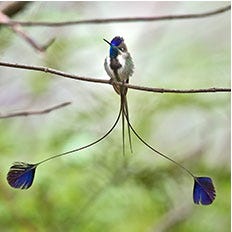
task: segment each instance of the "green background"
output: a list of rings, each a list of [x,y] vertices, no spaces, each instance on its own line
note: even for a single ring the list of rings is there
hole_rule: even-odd
[[[110,85],[97,84],[66,79],[38,72],[0,67],[0,113],[4,113],[25,110],[44,109],[65,101],[72,101],[71,106],[43,115],[5,119],[0,120],[0,231],[94,231],[129,232],[153,231],[224,232],[230,231],[230,93],[180,94],[163,94],[129,90],[128,95],[131,123],[143,138],[156,148],[182,164],[198,176],[209,176],[213,178],[217,194],[215,202],[209,206],[194,205],[192,198],[193,179],[175,165],[151,152],[132,135],[134,152],[130,154],[128,143],[125,158],[122,154],[121,124],[102,142],[86,150],[51,161],[37,168],[33,186],[27,190],[14,190],[7,184],[6,175],[13,161],[20,161],[35,163],[52,155],[83,146],[97,139],[109,129],[116,117],[119,106],[119,99]],[[0,27],[0,53],[2,61],[46,66],[82,76],[108,79],[103,66],[109,48],[102,38],[110,40],[117,35],[123,36],[135,63],[135,72],[129,83],[143,86],[178,89],[188,89],[230,86],[230,11],[213,17],[197,19],[149,22],[74,25],[65,27],[31,27],[23,28],[40,44],[44,44],[51,38],[56,37],[54,44],[43,54],[38,53],[6,27]],[[205,12],[228,5],[230,2],[35,2],[30,4],[13,19],[27,21],[59,21],[101,18],[168,15]]]

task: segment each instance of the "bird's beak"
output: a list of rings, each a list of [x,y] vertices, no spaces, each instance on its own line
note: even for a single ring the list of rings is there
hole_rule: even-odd
[[[108,41],[106,39],[102,39],[111,46],[113,45]]]

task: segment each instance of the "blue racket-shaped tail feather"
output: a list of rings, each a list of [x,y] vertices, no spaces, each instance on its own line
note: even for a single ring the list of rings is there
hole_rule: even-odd
[[[25,162],[15,162],[10,168],[10,169],[7,175],[7,180],[10,186],[14,188],[24,189],[28,189],[32,184],[34,179],[35,172],[37,165],[24,163]]]
[[[201,203],[203,205],[208,205],[212,204],[216,196],[216,192],[211,178],[207,177],[195,177],[194,179],[193,198],[194,203],[197,204]]]

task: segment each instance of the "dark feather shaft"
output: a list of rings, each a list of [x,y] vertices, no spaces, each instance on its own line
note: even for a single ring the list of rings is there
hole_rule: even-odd
[[[113,130],[116,126],[117,125],[122,113],[122,109],[120,104],[120,109],[117,117],[114,123],[108,131],[101,137],[95,141],[87,145],[83,146],[79,148],[74,149],[63,153],[52,156],[44,160],[43,160],[36,164],[37,166],[50,160],[63,156],[76,152],[81,151],[79,150],[83,150],[96,144],[101,141],[109,135]]]
[[[130,123],[127,115],[125,115],[125,117],[129,126],[135,135],[145,146],[149,148],[153,151],[159,155],[175,164],[186,172],[195,179],[195,178],[194,174],[182,165],[171,158],[163,153],[162,153],[147,143],[135,130]]]
[[[120,96],[121,100],[122,116],[122,137],[123,149],[123,153],[125,156],[125,117],[127,117],[129,121],[129,114],[127,100],[126,93],[127,95],[127,88],[123,85],[121,86],[120,87]],[[128,134],[129,143],[130,147],[131,153],[133,152],[132,147],[131,135],[130,131],[130,127],[128,123],[127,124]],[[128,83],[128,79],[126,82]],[[124,80],[122,83],[124,84]],[[114,88],[118,90],[116,87]],[[126,121],[127,122],[127,119]]]
[[[124,101],[124,97],[122,91],[121,94],[121,100],[122,116],[122,138],[123,152],[124,157],[125,155],[125,114]]]
[[[132,143],[131,134],[129,123],[127,123],[128,135],[129,142],[131,153],[133,153]],[[130,123],[129,116],[129,112],[127,98],[125,94],[125,100],[124,107],[125,105],[125,110],[124,110],[126,115],[127,115],[128,120]]]

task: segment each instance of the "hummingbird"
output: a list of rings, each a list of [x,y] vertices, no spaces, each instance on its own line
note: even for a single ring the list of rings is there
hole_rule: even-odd
[[[195,204],[209,205],[212,204],[216,197],[216,193],[213,181],[209,176],[196,176],[188,169],[180,163],[176,161],[169,156],[156,149],[145,141],[134,128],[129,121],[129,116],[127,100],[126,96],[127,92],[127,87],[123,85],[129,82],[129,77],[133,75],[134,65],[130,53],[129,53],[122,37],[116,35],[110,43],[104,39],[110,46],[109,53],[109,57],[106,57],[104,65],[107,73],[111,79],[113,87],[117,94],[120,95],[121,100],[118,115],[114,123],[106,133],[96,140],[88,144],[81,147],[51,156],[39,162],[33,164],[24,162],[15,162],[10,168],[7,175],[7,180],[10,186],[17,189],[27,189],[31,187],[35,176],[35,172],[38,166],[54,159],[86,149],[98,143],[104,139],[114,130],[120,119],[122,116],[122,127],[123,149],[123,154],[125,154],[124,128],[125,118],[127,123],[130,148],[132,152],[130,129],[136,137],[148,148],[160,156],[173,163],[184,171],[193,178],[194,182],[193,191],[193,200]]]
[[[117,36],[115,36],[110,42],[105,39],[103,40],[106,42],[110,45],[109,54],[110,55],[105,58],[104,67],[106,72],[111,79],[113,83],[113,87],[117,94],[119,94],[121,98],[122,121],[122,130],[123,150],[123,154],[125,154],[125,120],[125,116],[127,119],[126,121],[129,121],[129,115],[127,99],[126,97],[127,93],[127,89],[123,84],[125,83],[129,83],[129,79],[132,75],[134,71],[134,66],[132,58],[130,54],[124,41],[123,37]],[[129,124],[127,124],[128,128],[128,135],[130,147],[131,153],[132,151],[132,146],[130,130]],[[115,82],[121,82],[122,84],[122,85],[118,86]]]

